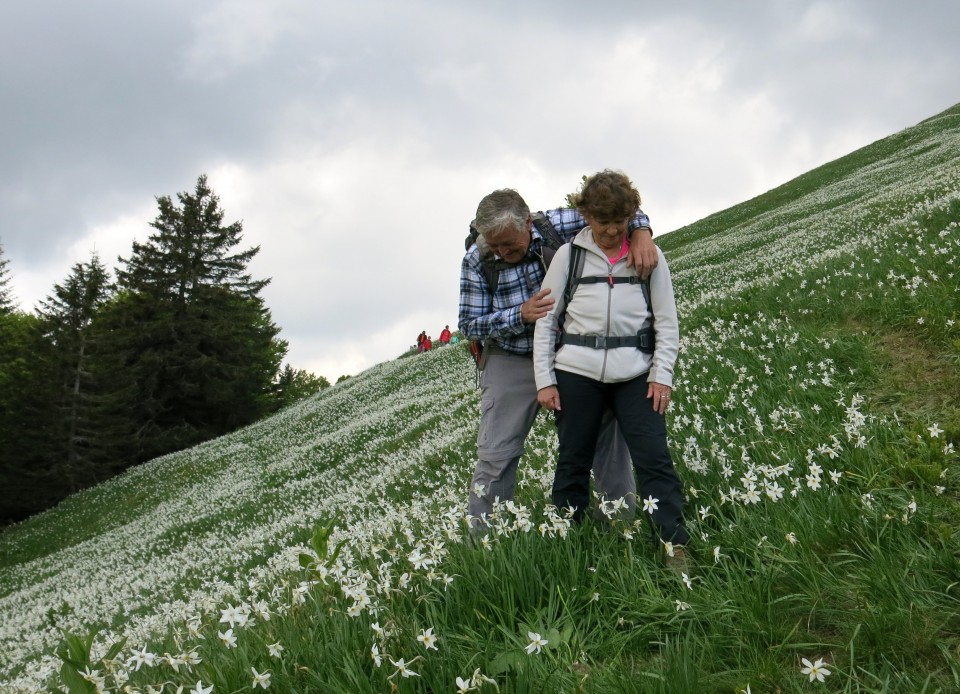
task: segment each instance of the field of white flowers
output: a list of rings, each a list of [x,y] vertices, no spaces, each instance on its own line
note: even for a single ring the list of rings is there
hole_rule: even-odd
[[[671,447],[686,489],[688,524],[696,540],[694,568],[678,577],[662,571],[643,518],[576,529],[546,505],[557,443],[548,417],[541,415],[521,467],[518,499],[502,508],[496,531],[477,547],[464,540],[465,493],[474,462],[478,399],[472,363],[462,345],[384,363],[250,428],[139,467],[0,535],[0,691],[225,692],[259,687],[285,691],[717,691],[960,691],[960,455],[960,276],[960,108],[953,109],[748,202],[661,238],[677,291],[683,337],[670,422]]]

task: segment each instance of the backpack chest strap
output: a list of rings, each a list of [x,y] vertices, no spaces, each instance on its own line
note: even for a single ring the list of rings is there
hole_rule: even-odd
[[[569,345],[585,347],[601,350],[606,350],[624,347],[633,347],[647,354],[653,354],[655,346],[655,336],[652,328],[648,327],[639,331],[636,335],[624,336],[581,335],[562,333],[558,341],[558,345]]]
[[[573,284],[593,284],[606,283],[610,285],[619,284],[643,284],[646,282],[638,276],[616,276],[608,275],[604,276],[596,276],[578,277],[573,280]]]

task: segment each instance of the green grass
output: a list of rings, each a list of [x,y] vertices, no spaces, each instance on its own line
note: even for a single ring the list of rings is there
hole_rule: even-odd
[[[0,689],[17,692],[57,687],[94,691],[54,654],[66,631],[82,637],[99,628],[91,654],[79,653],[114,690],[234,690],[250,689],[255,671],[270,674],[272,690],[288,692],[423,692],[470,691],[533,692],[921,692],[960,692],[960,471],[960,276],[960,106],[768,192],[659,239],[675,280],[683,338],[669,423],[671,447],[685,486],[694,565],[686,579],[666,571],[643,518],[569,528],[546,505],[557,443],[550,418],[541,415],[527,444],[515,504],[502,508],[497,529],[484,545],[467,541],[464,531],[465,494],[474,462],[478,403],[471,360],[464,344],[381,364],[243,431],[142,466],[0,534]],[[312,570],[298,565],[317,526],[335,518],[330,547],[343,543],[336,560],[322,548]],[[234,648],[221,641],[230,607],[248,618],[233,625]],[[822,683],[803,675],[804,659],[830,669]],[[128,638],[116,657],[103,660],[107,644]]]

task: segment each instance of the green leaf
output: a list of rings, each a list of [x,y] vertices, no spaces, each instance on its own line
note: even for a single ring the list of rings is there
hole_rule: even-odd
[[[68,632],[64,631],[63,632],[67,648],[67,658],[62,659],[78,662],[81,667],[89,664],[89,656],[90,648],[84,640]]]
[[[93,684],[82,677],[79,673],[77,669],[70,665],[65,663],[61,668],[60,675],[64,683],[68,688],[71,694],[95,694],[96,689]]]
[[[125,637],[118,642],[113,644],[104,657],[101,662],[105,660],[108,661],[113,660],[120,652],[127,642],[127,638]]]
[[[346,539],[339,542],[335,548],[333,552],[327,561],[327,566],[331,566],[335,562],[347,540]]]
[[[329,527],[318,526],[311,540],[311,546],[317,555],[322,560],[326,556],[327,552],[328,537],[330,531]]]
[[[492,661],[489,667],[489,674],[493,676],[503,674],[512,670],[518,672],[522,671],[525,660],[528,656],[524,651],[516,650],[511,650],[503,653]]]
[[[299,553],[299,565],[303,568],[310,568],[315,564],[315,560],[312,556],[305,553]]]

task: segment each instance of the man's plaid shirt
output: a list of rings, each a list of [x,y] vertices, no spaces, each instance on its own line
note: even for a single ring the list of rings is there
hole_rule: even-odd
[[[542,258],[542,237],[534,225],[530,246],[524,260],[500,271],[496,293],[493,297],[480,263],[480,251],[475,243],[464,256],[461,267],[459,316],[458,327],[465,338],[472,340],[493,341],[505,351],[520,355],[532,354],[534,326],[523,323],[521,312],[521,305],[539,291],[546,272]],[[564,242],[570,242],[587,224],[577,209],[561,208],[543,212]],[[649,218],[640,210],[629,222],[629,229],[649,228]]]

